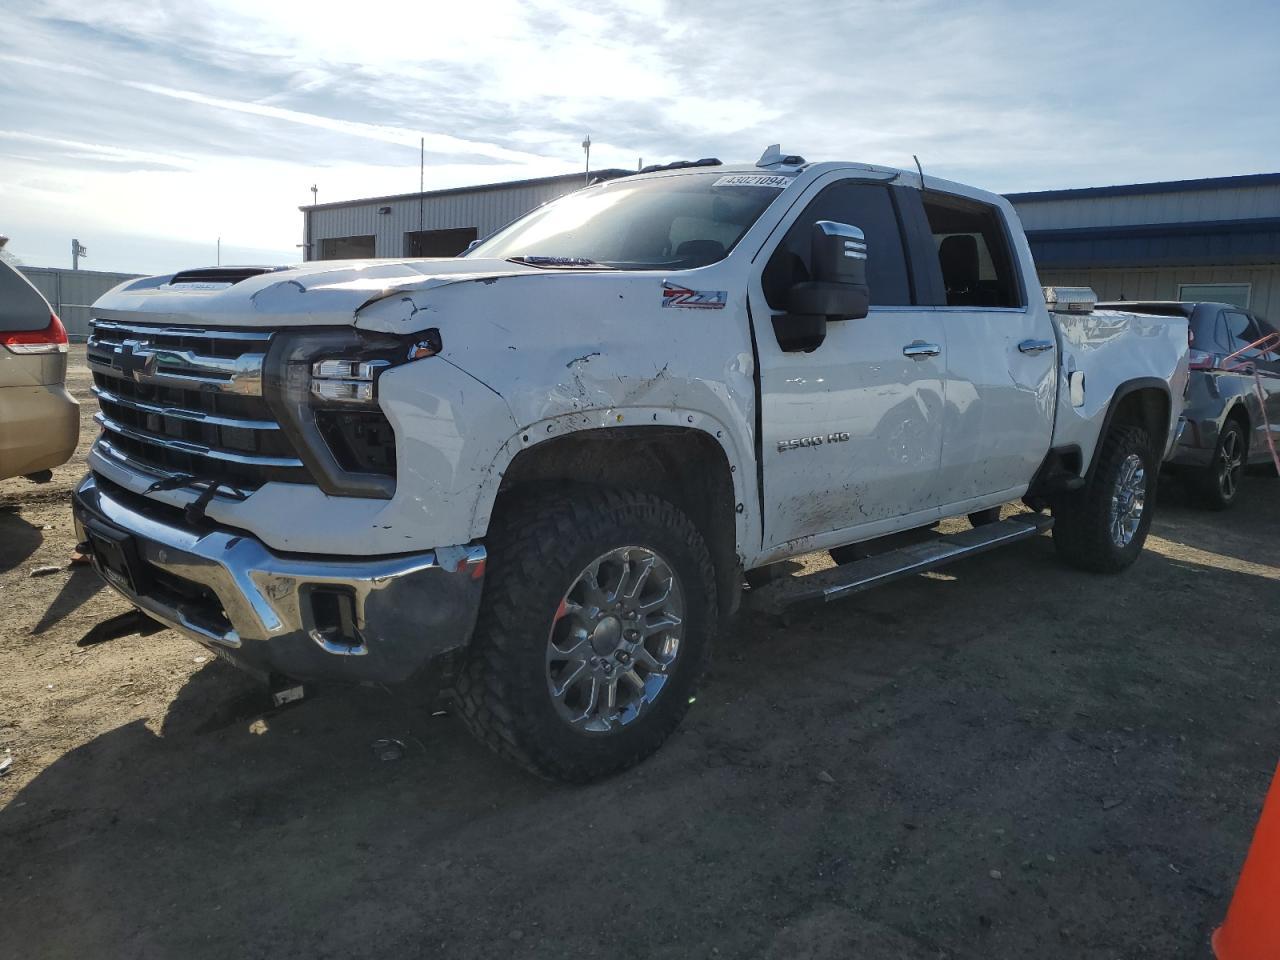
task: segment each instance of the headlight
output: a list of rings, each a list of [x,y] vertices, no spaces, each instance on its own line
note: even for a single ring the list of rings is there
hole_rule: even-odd
[[[439,331],[434,329],[408,335],[373,333],[348,328],[281,330],[273,339],[264,366],[264,394],[281,426],[320,487],[329,495],[391,498],[395,489],[395,435],[378,404],[378,379],[388,369],[437,354],[442,348]]]
[[[358,403],[370,403],[376,400],[375,383],[376,375],[391,364],[386,360],[365,361],[346,359],[327,359],[313,363],[311,393],[322,400]]]

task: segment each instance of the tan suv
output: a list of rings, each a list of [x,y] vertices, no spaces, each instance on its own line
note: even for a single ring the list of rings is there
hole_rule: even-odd
[[[78,405],[65,388],[68,343],[65,329],[43,296],[15,268],[0,260],[0,480],[22,475],[38,481],[48,479],[48,470],[67,461],[77,447],[80,420]]]

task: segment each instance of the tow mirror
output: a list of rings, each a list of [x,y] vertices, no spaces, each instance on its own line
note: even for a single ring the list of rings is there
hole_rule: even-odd
[[[857,226],[825,220],[812,225],[810,265],[813,279],[795,284],[789,291],[786,316],[774,317],[775,331],[784,350],[813,350],[824,340],[827,322],[864,318],[867,314],[869,306],[869,291],[866,280],[867,246],[863,232]]]

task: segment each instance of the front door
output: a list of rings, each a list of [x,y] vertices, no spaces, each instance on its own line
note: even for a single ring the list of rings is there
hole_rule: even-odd
[[[937,312],[913,307],[910,279],[893,189],[879,183],[838,180],[816,186],[816,193],[777,244],[760,252],[750,298],[760,369],[765,551],[778,554],[848,542],[923,523],[937,516],[940,499],[937,477],[941,457],[945,358],[944,328]],[[809,352],[784,350],[771,319],[784,314],[788,289],[809,276],[811,226],[820,219],[859,226],[867,240],[867,269],[871,306],[866,318],[829,322],[824,340]]]

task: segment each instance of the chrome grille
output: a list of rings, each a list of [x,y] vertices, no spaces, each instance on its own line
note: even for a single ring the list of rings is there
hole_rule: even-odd
[[[101,411],[95,418],[104,432],[98,443],[99,453],[161,477],[185,473],[204,480],[215,479],[243,489],[254,489],[268,481],[312,483],[311,477],[263,398],[262,369],[273,332],[256,330],[217,330],[95,320],[86,353]]]

